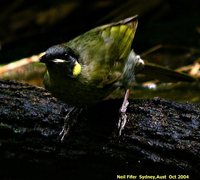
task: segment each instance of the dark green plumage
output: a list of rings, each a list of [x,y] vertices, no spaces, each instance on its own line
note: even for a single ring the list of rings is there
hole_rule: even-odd
[[[57,97],[68,103],[75,105],[86,105],[95,103],[100,101],[107,97],[109,94],[119,86],[125,86],[126,89],[134,80],[134,69],[139,60],[131,50],[131,46],[137,26],[137,17],[135,16],[124,20],[95,28],[77,37],[66,43],[49,48],[41,59],[41,61],[46,63],[48,71],[45,76],[45,87],[49,90]],[[76,73],[76,76],[73,76],[74,69],[76,65],[76,61],[81,65],[81,69],[80,73]]]

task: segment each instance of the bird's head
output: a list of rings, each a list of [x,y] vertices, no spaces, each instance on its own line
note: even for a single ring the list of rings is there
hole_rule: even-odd
[[[57,74],[55,73],[66,75],[72,78],[76,78],[81,72],[81,66],[79,63],[79,55],[76,53],[69,47],[65,45],[55,45],[46,50],[46,51],[40,59],[40,62],[45,63],[50,74],[52,70],[52,73]]]

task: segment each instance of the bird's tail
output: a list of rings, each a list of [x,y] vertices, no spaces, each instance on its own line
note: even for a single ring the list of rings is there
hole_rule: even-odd
[[[142,74],[146,76],[146,78],[150,77],[151,79],[155,79],[160,81],[163,82],[176,82],[180,81],[193,82],[198,80],[184,73],[177,72],[173,70],[167,68],[153,63],[151,63],[145,60],[144,62],[144,66],[142,71],[141,72]]]

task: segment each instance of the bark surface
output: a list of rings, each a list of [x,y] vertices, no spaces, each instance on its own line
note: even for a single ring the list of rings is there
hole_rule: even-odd
[[[1,179],[53,179],[57,178],[74,179],[117,179],[117,175],[158,175],[179,174],[190,175],[191,179],[200,178],[200,105],[178,103],[158,98],[147,100],[131,100],[128,109],[127,115],[129,120],[124,130],[119,138],[116,134],[116,126],[118,119],[118,113],[122,100],[110,100],[101,103],[92,108],[83,111],[79,116],[78,122],[71,132],[70,136],[61,144],[59,134],[62,129],[64,119],[68,106],[55,98],[46,90],[28,85],[10,81],[0,81],[0,175]]]

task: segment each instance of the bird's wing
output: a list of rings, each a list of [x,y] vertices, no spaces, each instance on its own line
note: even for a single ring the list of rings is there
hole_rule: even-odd
[[[132,43],[136,30],[138,22],[136,16],[134,16],[118,22],[100,26],[89,31],[79,36],[67,43],[67,45],[76,51],[80,54],[80,62],[82,65],[82,74],[88,83],[92,83],[96,86],[105,86],[113,83],[119,80],[123,71],[127,58],[131,50]]]

